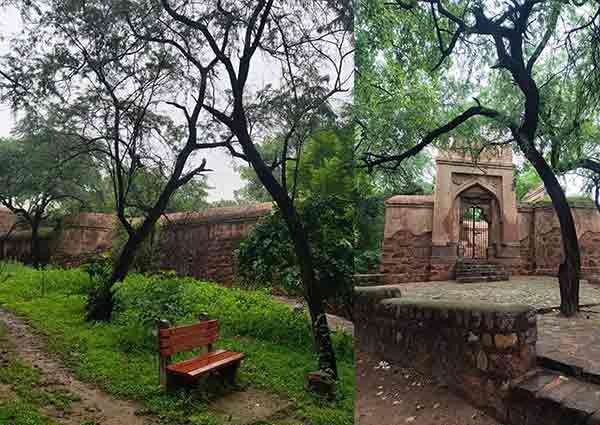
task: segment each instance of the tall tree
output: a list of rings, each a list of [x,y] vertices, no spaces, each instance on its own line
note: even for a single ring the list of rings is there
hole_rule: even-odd
[[[73,140],[58,134],[46,131],[24,137],[0,140],[0,199],[0,203],[16,215],[21,223],[26,223],[31,229],[30,255],[32,264],[36,268],[40,266],[40,240],[39,231],[41,226],[59,206],[73,200],[82,204],[99,174],[91,158],[82,156],[71,158]]]
[[[420,41],[406,47],[407,55],[403,57],[412,67],[415,50],[424,53],[429,62],[416,67],[424,79],[431,79],[443,89],[433,97],[435,115],[430,121],[438,126],[421,122],[408,127],[411,131],[400,136],[393,153],[370,148],[364,156],[367,167],[402,168],[401,164],[434,144],[446,144],[454,138],[466,140],[470,145],[466,147],[476,154],[489,147],[512,145],[529,161],[542,180],[555,208],[560,224],[564,256],[558,272],[561,296],[561,312],[569,316],[577,313],[579,301],[580,252],[572,213],[551,161],[551,149],[543,140],[549,136],[550,128],[544,120],[557,102],[546,102],[546,93],[554,83],[567,84],[570,79],[581,77],[584,68],[594,76],[598,75],[595,66],[595,30],[600,8],[596,2],[573,3],[550,0],[525,0],[503,3],[492,1],[469,2],[465,1],[419,0],[411,1],[396,0],[390,3],[391,13],[406,16],[406,21],[417,26],[416,38]],[[563,123],[550,119],[556,139],[564,146],[569,140],[568,122]],[[475,98],[473,107],[464,106],[471,98]]]
[[[26,5],[24,34],[13,41],[11,52],[4,59],[7,78],[5,93],[12,98],[14,107],[24,113],[32,125],[50,128],[78,139],[80,147],[74,155],[84,152],[94,154],[110,177],[117,217],[129,236],[114,265],[110,280],[89,297],[87,305],[87,318],[93,320],[109,320],[113,309],[112,286],[125,278],[134,259],[136,250],[149,235],[160,217],[165,212],[174,193],[206,171],[206,162],[195,157],[198,150],[226,145],[212,137],[201,114],[210,95],[211,76],[217,63],[216,56],[195,60],[196,73],[192,76],[187,73],[186,59],[178,56],[177,49],[169,45],[152,44],[133,33],[126,18],[127,2],[76,2],[57,0],[40,1]],[[147,169],[159,173],[161,186],[145,199],[136,196],[136,186]],[[142,221],[129,215],[129,211],[142,211]],[[193,91],[184,90],[192,84]],[[187,102],[188,108],[178,102]]]
[[[304,144],[317,124],[316,119],[338,94],[348,89],[352,68],[347,64],[352,55],[351,28],[332,6],[340,2],[321,1],[295,2],[267,0],[249,1],[207,1],[202,3],[183,0],[147,1],[131,2],[130,14],[132,30],[142,39],[162,46],[173,46],[196,73],[201,71],[197,64],[209,54],[218,58],[214,73],[218,79],[211,97],[204,100],[203,106],[212,119],[216,130],[221,132],[231,155],[249,163],[278,207],[289,231],[298,261],[319,357],[319,368],[337,378],[337,367],[326,318],[323,294],[315,276],[314,258],[305,227],[296,208],[292,185],[287,181],[287,167],[296,167]],[[281,141],[276,163],[268,163],[261,155],[257,145],[268,135]],[[273,73],[269,83],[260,84],[265,72]],[[280,182],[273,171],[276,166],[281,167]]]

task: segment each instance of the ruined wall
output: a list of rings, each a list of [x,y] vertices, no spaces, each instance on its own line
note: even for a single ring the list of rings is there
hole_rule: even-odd
[[[355,346],[358,351],[382,354],[387,360],[413,367],[425,375],[433,377],[464,396],[477,406],[489,411],[502,421],[508,420],[510,382],[524,375],[536,367],[537,318],[534,308],[518,305],[480,305],[475,303],[409,299],[401,297],[398,288],[395,292],[385,287],[371,287],[355,289]]]
[[[535,220],[534,207],[525,204],[523,205],[519,205],[518,212],[518,225],[520,249],[520,259],[518,263],[512,271],[513,274],[522,275],[527,275],[535,273],[535,246],[536,242],[535,237]]]
[[[398,195],[386,200],[386,213],[380,270],[385,276],[386,283],[397,283],[413,281],[425,281],[430,279],[432,244],[433,212],[433,196],[414,196]]]
[[[266,203],[242,208],[216,208],[198,212],[168,214],[161,219],[161,227],[159,233],[160,268],[174,270],[179,274],[228,283],[233,279],[235,267],[234,262],[234,251],[242,240],[257,223],[260,218],[271,211],[271,203]],[[71,267],[80,265],[99,253],[107,251],[111,248],[117,221],[113,214],[84,213],[66,217],[54,232],[44,232],[43,255],[45,261]],[[30,233],[20,231],[3,243],[0,240],[0,258],[9,258],[27,262],[30,251]],[[10,223],[10,215],[6,216],[3,222],[0,214],[0,223]]]
[[[8,209],[4,208],[0,208],[0,235],[10,230],[10,229],[15,222],[15,217]]]
[[[431,238],[434,206],[433,198],[427,196],[395,196],[386,201],[385,231],[383,239],[380,271],[386,284],[453,279],[453,268],[457,258],[449,257],[449,261],[444,262],[442,257],[436,257]],[[556,275],[562,258],[562,249],[559,222],[554,210],[550,204],[521,204],[518,208],[518,222],[519,260],[505,264],[513,275]],[[584,278],[600,274],[600,215],[595,206],[589,203],[578,202],[571,205],[579,238],[582,262],[582,274]]]
[[[212,280],[224,283],[229,283],[233,280],[235,270],[234,257],[234,251],[242,240],[257,223],[260,218],[271,211],[271,203],[264,203],[245,208],[219,208],[207,210],[202,212],[169,214],[162,222],[160,238],[160,250],[163,254],[161,268],[174,270],[179,274]]]
[[[551,205],[534,206],[534,235],[535,245],[533,251],[533,259],[535,263],[534,274],[557,275],[558,267],[563,257],[560,230],[558,219]],[[589,203],[579,203],[571,203],[571,208],[573,213],[580,245],[582,274],[585,277],[600,273],[600,215],[595,206]]]
[[[74,267],[82,264],[93,256],[106,251],[112,246],[112,239],[114,235],[116,221],[116,217],[111,214],[89,213],[82,213],[76,215],[68,216],[63,219],[57,233],[57,239],[53,250],[51,262],[62,265]]]

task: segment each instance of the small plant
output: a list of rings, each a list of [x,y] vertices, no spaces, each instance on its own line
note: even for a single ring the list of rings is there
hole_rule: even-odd
[[[86,317],[91,318],[98,317],[98,311],[112,311],[112,296],[111,292],[110,281],[112,270],[112,264],[109,258],[105,257],[99,257],[93,259],[84,266],[84,271],[88,274],[89,280],[87,285],[82,286],[82,293],[87,296],[86,311]]]

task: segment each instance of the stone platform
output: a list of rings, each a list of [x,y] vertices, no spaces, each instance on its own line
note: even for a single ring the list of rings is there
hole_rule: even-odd
[[[411,283],[385,286],[387,292],[401,291],[401,298],[419,299],[423,302],[449,303],[460,302],[484,304],[528,305],[537,311],[537,341],[536,346],[537,366],[516,380],[502,419],[508,423],[533,425],[542,424],[546,425],[573,424],[600,425],[600,286],[592,285],[582,280],[580,292],[582,310],[575,318],[565,318],[560,316],[557,309],[560,303],[558,279],[546,277],[517,276],[506,282],[490,282],[465,285],[454,281]]]
[[[484,302],[504,304],[527,304],[538,310],[538,340],[536,348],[538,356],[542,364],[575,376],[586,376],[593,381],[600,384],[600,286],[588,284],[587,280],[580,283],[580,304],[585,306],[577,317],[567,319],[560,316],[556,309],[560,304],[560,297],[558,279],[544,276],[515,276],[508,281],[498,282],[472,283],[468,285],[458,284],[454,281],[409,283],[398,285],[389,285],[388,288],[399,288],[404,296],[438,300],[454,300]]]

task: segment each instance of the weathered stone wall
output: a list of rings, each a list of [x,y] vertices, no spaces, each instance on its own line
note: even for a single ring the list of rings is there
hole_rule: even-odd
[[[264,203],[245,208],[219,208],[207,210],[203,212],[168,214],[162,223],[160,238],[160,250],[163,254],[162,263],[162,268],[174,270],[181,275],[185,275],[217,281],[223,283],[230,283],[233,279],[235,270],[234,257],[234,251],[242,240],[257,223],[259,219],[271,211],[271,203]]]
[[[383,239],[380,271],[386,284],[453,279],[456,257],[438,257],[432,246],[432,229],[434,205],[432,197],[427,196],[395,196],[386,201],[386,214],[384,240]],[[502,258],[490,260],[505,264],[513,275],[556,275],[562,258],[562,249],[559,223],[553,208],[548,204],[521,204],[518,208],[519,261],[502,262]],[[571,205],[579,237],[582,259],[582,273],[584,277],[600,274],[600,215],[594,205],[587,203],[575,203]]]
[[[386,216],[382,249],[380,270],[385,276],[386,283],[398,283],[412,281],[425,281],[430,279],[432,246],[433,212],[433,196],[411,196],[399,195],[386,200]]]
[[[558,219],[551,205],[546,204],[533,207],[534,223],[534,244],[532,256],[534,264],[533,273],[537,274],[556,275],[558,271],[558,267],[563,257],[560,229]],[[582,273],[583,277],[593,276],[600,273],[600,215],[594,205],[579,202],[570,204],[573,213],[580,245]]]
[[[80,214],[64,217],[57,232],[57,239],[53,250],[51,262],[65,266],[74,267],[82,264],[93,256],[106,251],[110,249],[115,231],[116,218],[113,214],[90,213],[80,213]]]
[[[13,232],[7,237],[0,238],[0,259],[8,259],[23,262],[29,262],[31,250],[31,235],[30,231],[18,230]],[[39,236],[40,244],[39,259],[41,263],[48,263],[50,260],[52,249],[54,245],[55,233],[50,229],[42,229]]]
[[[14,214],[11,213],[8,209],[4,208],[0,208],[0,236],[4,233],[10,230],[10,229],[15,222],[16,220]]]
[[[161,220],[161,227],[159,241],[161,268],[175,270],[178,274],[192,276],[227,283],[233,279],[235,267],[234,262],[234,251],[242,240],[257,223],[260,218],[271,211],[271,203],[265,203],[243,208],[216,208],[199,212],[167,214]],[[43,247],[43,260],[71,267],[80,265],[93,256],[111,249],[117,222],[115,216],[110,214],[83,213],[77,215],[65,217],[59,227],[53,232],[45,232]],[[18,232],[3,244],[0,241],[0,258],[13,258],[24,262],[28,261],[30,253],[30,237],[28,232]],[[10,223],[11,217],[8,213],[3,221],[0,213],[0,223]]]
[[[470,303],[420,300],[401,298],[398,290],[385,287],[355,288],[355,345],[357,350],[382,354],[391,361],[413,367],[421,372],[443,382],[478,406],[492,412],[500,420],[507,420],[510,382],[536,367],[537,320],[535,311],[528,306],[514,305],[481,305]]]
[[[0,259],[9,259],[27,263],[30,259],[31,245],[31,233],[27,226],[21,223],[17,224],[16,216],[6,208],[0,208]],[[51,229],[42,226],[39,231],[40,247],[40,260],[43,264],[49,261],[55,237],[55,232]]]

